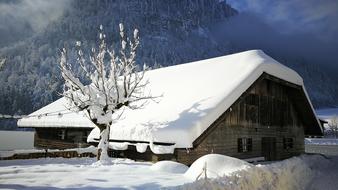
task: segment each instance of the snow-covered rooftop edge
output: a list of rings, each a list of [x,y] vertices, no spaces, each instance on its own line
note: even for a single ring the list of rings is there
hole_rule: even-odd
[[[144,109],[134,110],[125,109],[122,118],[114,123],[111,128],[110,139],[119,140],[174,143],[176,148],[191,148],[194,140],[198,137],[252,85],[264,72],[289,82],[302,86],[307,98],[308,98],[302,79],[295,71],[279,63],[260,50],[252,50],[226,56],[218,57],[190,63],[153,70],[146,73],[145,78],[150,82],[146,90],[150,90],[153,96],[163,95],[158,99],[159,103],[149,101]],[[76,113],[69,111],[65,109],[65,98],[60,99],[33,113],[30,115],[41,115],[52,112],[58,113],[51,116],[39,117],[32,117],[24,118],[18,121],[18,125],[22,127],[94,127],[89,120],[82,112]],[[100,136],[98,128],[94,128],[88,138],[88,141],[93,141]],[[314,113],[313,108],[311,104],[312,112]]]

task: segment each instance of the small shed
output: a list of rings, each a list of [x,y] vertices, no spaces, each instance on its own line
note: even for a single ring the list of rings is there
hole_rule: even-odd
[[[304,135],[319,136],[323,133],[304,86],[302,78],[294,71],[276,61],[258,49],[245,52],[174,66],[149,71],[144,77],[150,82],[146,90],[151,92],[153,96],[161,96],[155,101],[149,101],[144,109],[134,110],[124,109],[122,118],[114,122],[110,131],[110,143],[111,155],[135,159],[155,161],[162,160],[174,160],[189,165],[201,156],[211,153],[216,153],[241,158],[263,157],[267,160],[276,160],[298,155],[304,152]],[[18,122],[19,126],[27,126],[46,129],[58,126],[79,128],[84,127],[89,128],[93,127],[88,118],[81,112],[75,113],[68,111],[62,111],[62,116],[54,116],[37,118],[33,117],[22,119]],[[94,128],[88,137],[87,141],[94,144],[98,143],[99,137],[99,128]],[[65,100],[62,98],[49,106],[48,112],[57,112],[55,107],[64,110],[64,104]],[[43,115],[43,110],[38,113]]]
[[[27,117],[23,118],[18,121],[18,126],[22,128],[35,128],[34,146],[38,148],[59,149],[80,148],[90,146],[87,142],[87,138],[92,129],[95,127],[83,112],[75,112],[69,110],[67,104],[66,99],[61,98],[56,101],[32,113]]]

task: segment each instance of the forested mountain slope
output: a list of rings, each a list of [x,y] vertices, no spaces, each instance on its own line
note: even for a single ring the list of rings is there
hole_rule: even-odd
[[[326,106],[331,105],[338,100],[337,89],[333,84],[333,78],[325,74],[325,70],[300,57],[284,54],[275,49],[271,49],[267,46],[257,46],[248,44],[240,40],[236,40],[236,36],[230,35],[243,30],[239,25],[251,25],[244,19],[238,19],[239,13],[225,2],[216,0],[173,0],[169,1],[153,0],[72,0],[59,19],[51,21],[48,26],[39,32],[28,31],[35,34],[20,41],[4,46],[0,49],[0,59],[6,59],[5,65],[0,72],[0,113],[13,114],[27,114],[57,99],[63,83],[58,66],[59,49],[65,47],[69,50],[69,54],[75,61],[75,41],[81,41],[85,49],[89,50],[96,43],[99,25],[102,24],[107,35],[108,43],[118,46],[118,25],[121,21],[129,32],[136,28],[140,29],[141,45],[138,55],[138,62],[141,64],[145,63],[155,68],[160,66],[168,66],[233,53],[247,49],[260,48],[283,63],[288,65],[297,70],[303,76],[310,91],[310,95],[316,106]],[[12,127],[16,121],[0,121],[0,128],[6,126]],[[276,33],[271,29],[266,29],[271,33]],[[264,26],[254,25],[258,28],[264,28]]]

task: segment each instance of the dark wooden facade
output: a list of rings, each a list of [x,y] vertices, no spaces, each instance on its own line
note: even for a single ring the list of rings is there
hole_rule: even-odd
[[[59,149],[77,148],[90,146],[87,143],[87,138],[92,128],[35,128],[34,146],[38,148]]]
[[[264,73],[246,92],[242,94],[238,100],[215,121],[200,137],[195,140],[191,149],[175,149],[174,154],[158,155],[152,153],[149,149],[144,153],[138,153],[133,146],[129,146],[127,151],[117,151],[111,150],[111,155],[115,156],[132,158],[138,160],[148,160],[152,161],[167,160],[174,160],[189,165],[202,156],[207,154],[214,153],[240,158],[265,157],[266,160],[278,160],[287,158],[304,153],[304,134],[321,134],[320,128],[301,86],[295,85],[271,76]]]

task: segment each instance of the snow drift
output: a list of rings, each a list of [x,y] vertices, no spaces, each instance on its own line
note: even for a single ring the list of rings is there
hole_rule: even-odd
[[[155,171],[159,171],[171,173],[184,173],[188,170],[188,166],[187,166],[183,164],[172,161],[160,161],[152,165],[150,169]]]
[[[252,165],[245,161],[235,158],[218,154],[209,154],[200,158],[195,161],[184,175],[186,175],[184,176],[193,180],[205,177],[204,170],[206,170],[206,174],[208,178],[213,178],[225,176],[237,171],[245,169],[250,168]]]
[[[215,189],[236,190],[250,189],[255,190],[269,189],[276,190],[298,190],[309,189],[311,183],[316,173],[312,171],[314,167],[319,165],[315,162],[325,162],[324,158],[320,156],[314,156],[312,157],[296,157],[279,162],[267,165],[248,166],[240,162],[240,160],[234,159],[227,157],[222,158],[220,157],[214,160],[222,161],[218,163],[221,164],[224,160],[223,165],[217,165],[215,164],[213,169],[217,169],[216,174],[221,177],[209,179],[202,178],[194,183],[185,184],[177,189],[207,189],[211,190]],[[225,176],[221,175],[229,170],[227,168],[224,164],[228,164],[227,161],[230,161],[229,168],[233,172]],[[191,173],[189,169],[185,176],[187,176],[188,171],[194,177],[196,172],[200,171],[198,169]],[[210,173],[210,177],[214,177],[215,174]],[[224,169],[218,169],[218,167],[222,168]]]

